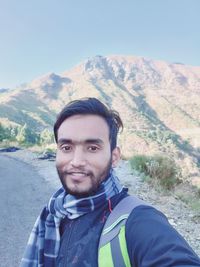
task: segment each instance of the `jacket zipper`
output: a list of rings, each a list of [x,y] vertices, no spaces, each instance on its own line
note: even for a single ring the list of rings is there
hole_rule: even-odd
[[[75,224],[76,220],[71,220],[70,224],[67,226],[64,232],[62,248],[62,254],[64,254],[63,257],[64,259],[59,263],[59,267],[67,267],[68,253],[70,242],[72,234]],[[65,234],[68,237],[66,238],[65,239]]]

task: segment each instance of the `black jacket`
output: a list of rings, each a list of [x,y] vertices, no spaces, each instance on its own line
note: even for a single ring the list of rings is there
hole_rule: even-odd
[[[200,266],[200,259],[189,246],[185,240],[180,235],[168,222],[167,218],[159,211],[149,206],[139,206],[131,213],[127,221],[126,228],[126,238],[129,256],[132,266],[137,267],[155,267]],[[73,220],[64,219],[61,225],[60,231],[62,236],[61,241],[61,245],[58,257],[56,263],[57,267],[98,267],[98,246],[101,233],[105,222],[110,212],[108,202],[102,203],[102,208]],[[114,208],[119,201],[128,195],[125,189],[123,192],[115,196],[111,200],[112,208]]]

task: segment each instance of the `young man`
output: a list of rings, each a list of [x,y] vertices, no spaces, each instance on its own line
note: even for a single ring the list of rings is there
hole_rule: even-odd
[[[100,253],[99,243],[104,224],[116,205],[128,198],[127,189],[121,185],[113,170],[120,159],[120,151],[116,143],[118,133],[123,124],[117,112],[110,110],[96,98],[88,98],[70,102],[60,113],[54,126],[55,139],[57,143],[57,149],[56,166],[62,186],[52,197],[36,222],[32,232],[20,267],[31,267],[40,266],[51,267],[55,266],[62,267],[98,267],[121,267],[125,266],[152,267],[200,266],[200,259],[183,239],[168,222],[166,217],[159,211],[144,203],[133,209],[126,221],[124,242],[117,232],[115,239],[119,237],[121,246],[111,243],[110,238],[102,253]],[[111,226],[115,229],[116,221]],[[124,254],[128,254],[125,260]]]

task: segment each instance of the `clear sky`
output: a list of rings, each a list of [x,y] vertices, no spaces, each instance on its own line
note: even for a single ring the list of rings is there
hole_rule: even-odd
[[[108,56],[113,54],[142,56],[147,58],[163,60],[170,62],[178,62],[193,65],[200,66],[200,0],[0,0],[0,88],[12,88],[23,83],[29,82],[33,79],[51,72],[60,73],[71,68],[85,59],[98,55]]]

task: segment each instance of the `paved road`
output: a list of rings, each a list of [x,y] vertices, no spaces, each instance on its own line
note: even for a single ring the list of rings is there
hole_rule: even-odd
[[[43,206],[44,206],[54,190],[36,171],[32,166],[20,161],[4,155],[0,155],[0,267],[18,267],[30,232],[37,216],[38,216]]]

